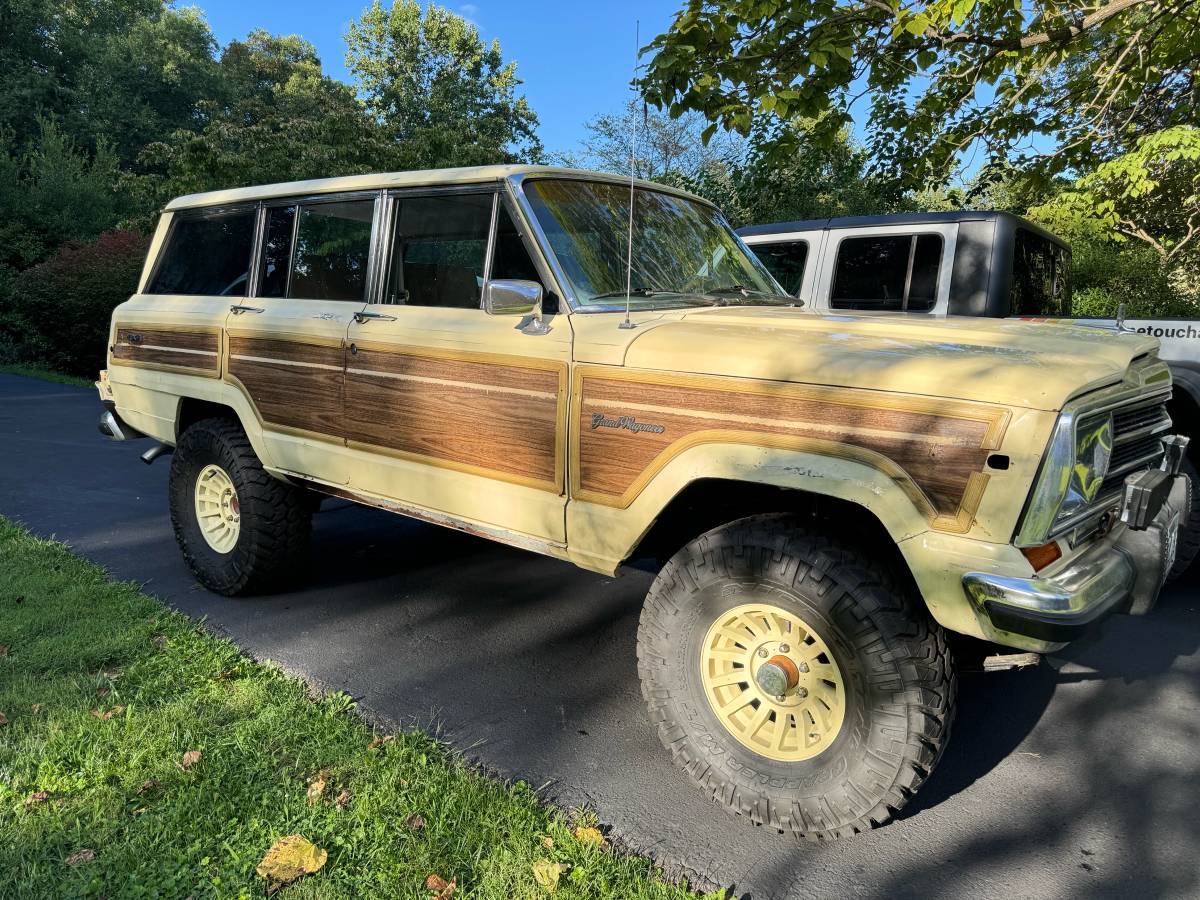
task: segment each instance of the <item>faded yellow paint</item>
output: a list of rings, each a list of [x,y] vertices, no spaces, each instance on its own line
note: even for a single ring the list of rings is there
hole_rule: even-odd
[[[907,316],[820,315],[797,308],[695,308],[632,312],[633,329],[620,328],[624,313],[563,310],[546,318],[550,333],[536,337],[518,330],[520,316],[489,316],[481,310],[382,307],[397,320],[350,323],[356,304],[308,305],[288,316],[231,316],[231,303],[280,304],[267,298],[153,297],[138,293],[114,312],[110,346],[119,326],[221,332],[219,377],[124,364],[111,365],[98,386],[132,428],[173,445],[182,397],[226,405],[238,416],[264,466],[276,475],[301,478],[334,493],[572,561],[595,571],[614,574],[674,497],[699,479],[724,479],[779,486],[850,501],[873,513],[905,557],[934,618],[952,631],[1029,646],[1013,636],[995,634],[961,589],[965,570],[1029,576],[1033,569],[1010,542],[1060,408],[1074,396],[1121,380],[1133,359],[1156,351],[1154,339],[1044,323],[971,319],[937,320]],[[228,375],[229,335],[260,337],[284,334],[331,346],[418,350],[433,357],[511,360],[560,372],[558,445],[553,482],[500,477],[469,464],[438,465],[418,456],[263,423],[240,381]],[[580,490],[571,452],[577,437],[581,371],[637,371],[639,377],[796,397],[833,398],[868,408],[929,412],[988,423],[982,449],[1009,457],[1008,467],[982,470],[971,481],[958,514],[940,517],[904,470],[884,455],[820,440],[765,438],[735,424],[674,443],[618,502]],[[175,210],[283,197],[430,185],[497,184],[528,174],[581,174],[570,170],[503,166],[474,169],[370,175],[213,192],[174,199],[159,222],[139,287],[143,291]],[[566,288],[549,278],[546,289],[567,298]]]

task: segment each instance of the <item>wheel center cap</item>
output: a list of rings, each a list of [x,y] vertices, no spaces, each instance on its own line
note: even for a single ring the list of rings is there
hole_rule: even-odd
[[[782,655],[775,655],[762,664],[758,669],[755,675],[756,682],[761,690],[768,695],[780,697],[795,689],[799,681],[799,671],[797,666],[789,657]]]

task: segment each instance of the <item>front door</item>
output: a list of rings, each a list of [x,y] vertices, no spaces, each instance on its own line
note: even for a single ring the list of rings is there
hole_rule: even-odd
[[[481,308],[482,287],[488,278],[533,280],[545,283],[504,200],[495,190],[397,194],[389,198],[386,273],[379,303],[368,306],[363,316],[349,327],[345,403],[346,436],[352,455],[351,489],[421,509],[545,541],[564,542],[564,481],[567,378],[572,336],[567,316],[549,316],[550,332],[536,335],[520,331],[521,316],[492,316]]]
[[[291,200],[265,206],[256,289],[251,297],[233,307],[227,320],[227,381],[247,395],[262,426],[267,453],[274,467],[334,484],[346,484],[350,477],[342,415],[347,331],[353,315],[365,307],[377,194],[313,199]]]

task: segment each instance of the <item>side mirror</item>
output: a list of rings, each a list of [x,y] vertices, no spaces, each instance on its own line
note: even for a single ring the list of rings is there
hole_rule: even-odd
[[[539,318],[544,291],[542,286],[536,282],[526,280],[506,279],[490,280],[484,287],[484,310],[491,315],[526,315],[533,314]]]

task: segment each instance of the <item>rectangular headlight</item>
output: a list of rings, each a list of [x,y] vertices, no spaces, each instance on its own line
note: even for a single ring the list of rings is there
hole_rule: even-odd
[[[1066,410],[1059,417],[1016,539],[1017,547],[1040,546],[1054,533],[1056,526],[1083,511],[1097,499],[1108,471],[1113,445],[1113,422],[1111,414],[1106,412],[1079,417]]]

